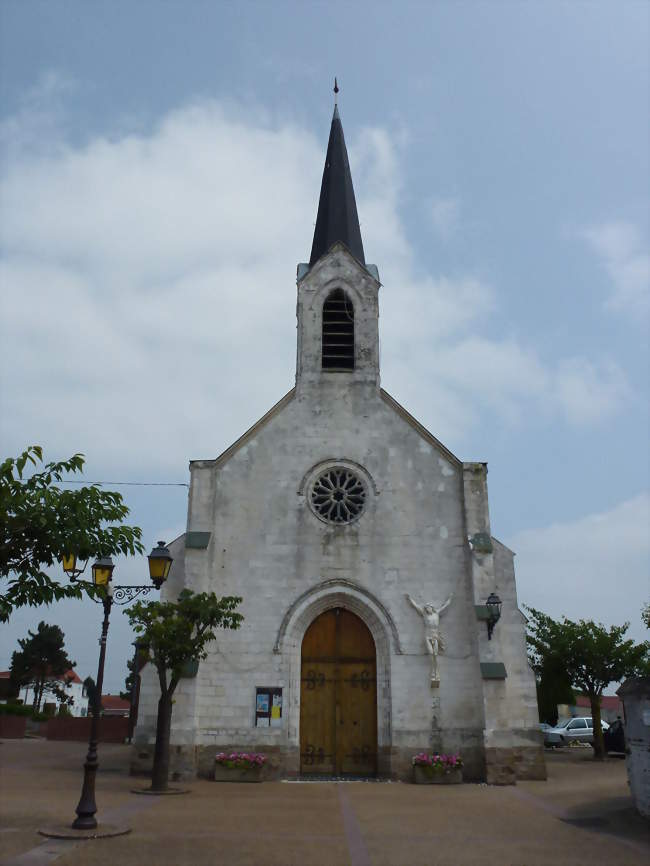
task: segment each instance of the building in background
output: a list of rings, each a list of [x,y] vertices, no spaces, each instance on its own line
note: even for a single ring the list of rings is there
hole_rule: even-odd
[[[591,704],[587,695],[577,695],[575,699],[576,703],[574,705],[562,704],[558,704],[558,719],[564,719],[574,717],[591,716]],[[623,701],[616,695],[611,696],[603,695],[601,698],[601,718],[610,724],[623,715]]]
[[[102,716],[106,717],[111,716],[128,717],[130,713],[130,702],[117,695],[106,694],[102,696]]]
[[[72,703],[65,703],[71,715],[77,717],[83,717],[88,715],[88,697],[85,686],[75,671],[71,669],[64,674],[53,678],[67,697],[72,699]],[[53,712],[58,712],[64,701],[51,692],[45,692],[42,702],[41,711],[48,705],[53,706]],[[34,685],[30,684],[20,688],[19,697],[23,704],[30,706],[34,700]]]

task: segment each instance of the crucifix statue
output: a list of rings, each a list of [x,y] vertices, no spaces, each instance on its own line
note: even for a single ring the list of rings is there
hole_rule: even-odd
[[[444,645],[440,631],[440,614],[450,605],[453,594],[437,609],[432,603],[417,604],[408,592],[405,597],[413,607],[423,618],[425,630],[425,642],[427,650],[431,657],[431,687],[439,685],[438,662],[438,654],[444,651]]]

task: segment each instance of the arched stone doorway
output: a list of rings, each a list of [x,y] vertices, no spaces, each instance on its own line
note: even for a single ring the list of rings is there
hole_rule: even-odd
[[[300,707],[300,771],[305,774],[371,776],[377,773],[377,694],[376,649],[372,634],[360,617],[345,608],[336,607],[319,614],[307,629],[302,640]]]

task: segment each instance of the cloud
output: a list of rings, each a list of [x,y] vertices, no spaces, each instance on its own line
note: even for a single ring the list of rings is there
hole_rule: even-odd
[[[589,424],[614,414],[620,409],[630,404],[633,397],[632,390],[621,368],[610,360],[597,366],[584,359],[573,358],[560,361],[556,372],[555,391],[557,400],[569,423],[577,425]]]
[[[16,113],[7,117],[0,122],[0,145],[9,159],[23,158],[26,153],[41,153],[59,139],[60,123],[65,110],[66,99],[78,89],[78,83],[58,70],[49,70],[41,75],[36,84],[24,92]]]
[[[16,450],[29,441],[44,442],[50,455],[83,450],[94,465],[142,474],[184,476],[188,458],[215,456],[293,385],[295,357],[295,262],[309,255],[325,144],[304,128],[272,119],[265,113],[201,100],[166,114],[150,132],[113,134],[73,146],[55,123],[37,150],[19,148],[41,103],[27,100],[24,109],[4,125],[6,152],[0,191],[2,311],[0,366],[3,370],[0,430],[7,448]],[[541,413],[561,411],[570,423],[594,422],[618,410],[627,388],[621,371],[574,358],[549,367],[532,349],[515,340],[495,341],[478,334],[498,305],[498,291],[474,273],[421,275],[400,214],[404,136],[391,137],[385,129],[366,128],[351,143],[350,151],[368,260],[378,262],[383,283],[381,303],[382,362],[388,388],[434,424],[437,435],[461,439],[487,410],[517,423],[532,408]]]
[[[581,234],[599,256],[613,283],[613,291],[606,303],[607,308],[620,313],[625,313],[639,318],[643,322],[650,309],[650,255],[637,227],[626,221],[612,221],[584,229]]]
[[[435,233],[444,241],[448,241],[452,235],[456,233],[460,224],[460,201],[456,198],[434,198],[429,203],[428,210],[431,223]]]
[[[631,621],[630,636],[639,641],[647,639],[647,632],[641,622],[640,611],[649,598],[650,548],[650,495],[642,493],[615,506],[608,511],[590,514],[569,522],[553,524],[543,528],[522,530],[506,542],[515,551],[519,602],[540,609],[557,619],[564,614],[571,619],[600,619],[595,610],[607,610],[606,626]]]

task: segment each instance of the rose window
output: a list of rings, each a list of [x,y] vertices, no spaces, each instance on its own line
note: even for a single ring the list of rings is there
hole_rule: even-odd
[[[327,522],[338,524],[350,523],[362,513],[366,498],[366,486],[355,473],[345,467],[334,467],[321,474],[312,485],[310,496],[311,505],[317,515]]]

